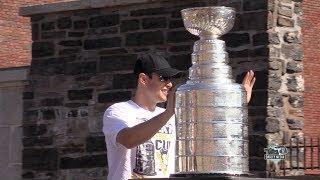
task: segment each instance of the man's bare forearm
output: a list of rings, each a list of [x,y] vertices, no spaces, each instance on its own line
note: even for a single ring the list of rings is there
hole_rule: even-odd
[[[174,114],[173,112],[165,111],[164,112],[160,114],[145,122],[139,124],[133,127],[129,128],[122,129],[118,134],[116,139],[118,143],[122,144],[123,145],[127,148],[129,149],[137,146],[145,142],[153,137],[167,122]]]

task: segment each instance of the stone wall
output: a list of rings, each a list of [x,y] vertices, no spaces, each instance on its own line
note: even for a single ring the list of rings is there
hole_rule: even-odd
[[[267,30],[269,37],[269,57],[268,84],[269,85],[268,100],[267,104],[268,106],[268,114],[266,127],[267,131],[266,137],[268,141],[268,144],[276,143],[288,146],[291,138],[299,139],[299,143],[303,143],[303,134],[302,130],[304,125],[303,104],[304,80],[302,75],[303,67],[302,63],[303,55],[301,31],[302,12],[301,5],[301,1],[297,0],[269,0],[269,5],[268,9],[269,15],[268,30]],[[269,162],[268,165],[269,170],[275,174],[279,175],[283,173],[280,169],[284,167],[289,168],[289,155],[284,166],[280,164]],[[303,171],[287,170],[286,174],[290,174],[294,175],[303,174]],[[299,166],[302,167],[303,157],[303,151],[301,148]],[[292,152],[293,159],[297,156],[297,152]],[[297,168],[297,162],[293,161],[293,166]],[[293,141],[293,145],[296,145],[297,141]]]
[[[23,143],[23,178],[28,179],[105,179],[106,173],[106,152],[102,131],[102,116],[105,109],[112,103],[129,99],[134,91],[134,80],[132,74],[132,69],[137,57],[144,52],[157,51],[167,57],[171,65],[182,70],[187,70],[191,65],[190,55],[193,43],[197,38],[186,31],[181,20],[180,10],[188,7],[222,5],[234,7],[237,12],[237,16],[234,28],[222,38],[226,41],[235,80],[240,83],[245,71],[250,69],[254,70],[257,78],[249,108],[250,160],[250,170],[258,176],[265,176],[267,167],[264,158],[264,149],[272,139],[279,140],[285,137],[289,137],[298,130],[290,130],[289,126],[297,129],[301,118],[290,118],[287,109],[293,104],[295,110],[301,110],[300,98],[296,98],[297,93],[288,93],[297,89],[298,93],[302,90],[294,83],[299,83],[301,78],[296,72],[295,66],[299,61],[290,60],[288,56],[297,56],[292,44],[297,42],[284,42],[282,29],[277,29],[278,24],[271,19],[277,12],[278,3],[267,2],[267,0],[219,0],[201,1],[188,0],[184,1],[159,1],[148,3],[119,5],[112,7],[71,10],[68,6],[62,6],[69,11],[54,11],[45,13],[41,7],[34,8],[34,14],[38,10],[43,13],[34,15],[30,12],[32,31],[32,60],[30,68],[30,85],[25,89],[24,96]],[[275,57],[275,48],[281,49],[279,57]],[[290,67],[283,66],[283,62],[291,62]],[[297,13],[293,13],[295,28]],[[281,91],[287,83],[290,89],[285,88],[285,92]],[[286,20],[278,22],[286,24]]]

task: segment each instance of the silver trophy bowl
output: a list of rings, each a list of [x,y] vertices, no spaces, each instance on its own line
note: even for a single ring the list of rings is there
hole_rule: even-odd
[[[175,175],[194,174],[215,174],[244,175],[249,173],[248,162],[248,119],[247,110],[246,93],[242,85],[235,83],[232,76],[231,69],[227,64],[229,60],[224,41],[218,39],[218,37],[230,31],[234,23],[235,16],[235,12],[233,8],[225,7],[198,7],[194,8],[185,9],[181,11],[186,29],[192,34],[200,36],[200,39],[194,43],[193,52],[191,56],[192,60],[192,65],[189,70],[189,77],[186,83],[178,87],[176,94],[176,103],[175,107],[176,127],[177,132],[176,139],[176,158]]]
[[[233,8],[221,6],[219,7],[200,7],[184,9],[181,11],[183,20],[184,20],[184,25],[189,32],[194,35],[202,37],[206,35],[214,36],[216,38],[220,36],[225,34],[230,31],[234,24],[235,16],[235,12],[234,8]]]

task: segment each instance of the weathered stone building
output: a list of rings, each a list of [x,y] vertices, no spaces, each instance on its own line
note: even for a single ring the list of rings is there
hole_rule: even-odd
[[[252,99],[249,105],[250,127],[250,169],[256,176],[283,175],[283,166],[289,167],[289,161],[284,165],[264,161],[264,148],[273,143],[289,145],[291,138],[298,139],[303,142],[303,125],[308,122],[304,117],[303,110],[304,102],[303,49],[301,28],[303,2],[296,0],[188,0],[184,1],[146,0],[117,1],[97,0],[83,0],[70,2],[25,7],[20,10],[21,15],[30,17],[30,27],[32,27],[32,58],[27,77],[28,83],[23,90],[23,128],[22,173],[24,179],[106,179],[106,152],[102,130],[102,114],[109,105],[115,102],[129,99],[134,91],[134,82],[132,70],[136,57],[145,52],[152,51],[160,52],[169,59],[170,64],[181,70],[187,70],[191,65],[190,55],[193,43],[198,38],[185,31],[181,17],[180,10],[187,7],[223,5],[234,7],[238,13],[235,25],[231,32],[223,37],[227,44],[234,77],[240,83],[244,72],[250,69],[254,70],[257,78]],[[303,174],[303,170],[286,170],[286,174],[296,175]],[[303,156],[293,151],[291,157]],[[299,166],[302,167],[303,157],[301,157]],[[293,161],[295,168],[297,163]]]

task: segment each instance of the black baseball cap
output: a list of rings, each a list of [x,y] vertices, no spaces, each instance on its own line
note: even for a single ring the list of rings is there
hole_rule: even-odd
[[[171,67],[167,61],[164,57],[154,53],[148,53],[138,58],[135,65],[134,70],[135,75],[139,75],[141,73],[149,73],[147,74],[155,73],[164,77],[173,77],[178,76],[183,72],[181,71]]]

